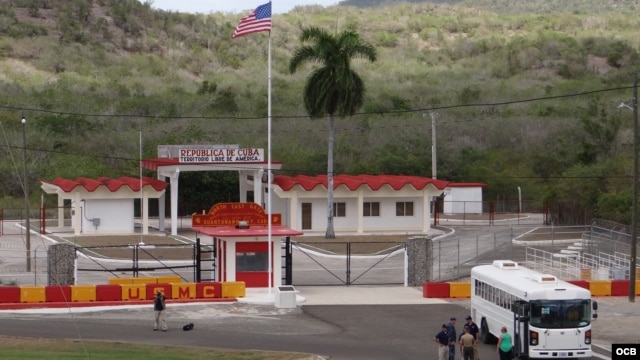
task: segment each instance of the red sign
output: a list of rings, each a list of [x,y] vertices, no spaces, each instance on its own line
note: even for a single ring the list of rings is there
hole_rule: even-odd
[[[244,221],[250,226],[268,226],[268,216],[260,205],[253,203],[220,203],[215,205],[210,209],[208,214],[192,214],[192,227],[202,226],[207,227],[232,226],[237,226],[239,222]],[[281,225],[281,214],[271,214],[271,221],[272,225]]]

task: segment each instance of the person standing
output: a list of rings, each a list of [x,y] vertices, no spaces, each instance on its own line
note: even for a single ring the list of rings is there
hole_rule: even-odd
[[[449,336],[449,355],[448,360],[455,360],[456,346],[458,340],[456,334],[455,323],[456,325],[456,318],[454,317],[450,317],[450,320],[448,324],[447,322],[447,332]]]
[[[447,324],[442,324],[442,330],[435,335],[434,340],[438,345],[438,360],[448,360],[448,356],[449,348],[448,350],[449,339],[449,335],[447,331]]]
[[[463,360],[473,360],[474,347],[475,341],[474,337],[470,333],[470,327],[465,325],[463,329],[463,334],[460,338],[459,344],[460,346],[460,351],[462,355]]]
[[[167,326],[165,318],[166,303],[166,299],[163,293],[158,289],[154,298],[154,310],[155,316],[154,331],[156,331],[160,328],[163,331],[167,331]]]
[[[501,327],[501,334],[497,344],[497,351],[499,355],[500,360],[512,360],[513,356],[512,346],[512,340],[511,336],[507,331],[506,327]]]
[[[473,347],[473,360],[479,360],[479,358],[477,346],[479,342],[479,329],[476,323],[472,321],[472,318],[469,314],[465,319],[467,323],[466,323],[465,327],[469,327],[469,333],[473,336],[474,340]]]

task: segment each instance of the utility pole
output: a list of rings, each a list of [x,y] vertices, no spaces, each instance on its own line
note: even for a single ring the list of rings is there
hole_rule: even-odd
[[[633,114],[633,134],[634,138],[633,145],[633,193],[632,216],[632,233],[630,257],[629,280],[629,302],[635,302],[636,278],[636,252],[638,232],[637,230],[638,226],[638,142],[638,77],[636,72],[634,77],[632,106]]]
[[[438,115],[438,114],[434,112],[430,112],[432,132],[432,177],[433,179],[437,179],[437,165],[436,132],[436,119]]]
[[[23,137],[23,187],[25,199],[25,209],[26,217],[25,215],[26,233],[26,271],[29,272],[31,271],[31,255],[30,232],[30,218],[29,195],[29,191],[27,175],[27,153],[26,130],[26,118],[22,117]]]

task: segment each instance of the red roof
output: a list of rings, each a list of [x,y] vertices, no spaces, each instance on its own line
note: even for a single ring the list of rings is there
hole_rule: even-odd
[[[421,190],[430,184],[439,190],[443,190],[452,183],[447,181],[415,176],[389,175],[334,175],[334,189],[342,185],[353,191],[357,189],[362,185],[366,185],[373,190],[379,190],[383,185],[387,185],[395,190],[399,190],[407,185],[411,185],[417,190]],[[298,185],[307,191],[311,191],[317,186],[322,186],[326,189],[328,187],[327,176],[325,175],[310,176],[298,175],[293,177],[281,175],[275,175],[273,183],[277,185],[284,190],[287,191]]]
[[[71,180],[62,178],[57,178],[51,182],[41,179],[40,182],[51,184],[57,186],[65,192],[71,192],[77,187],[82,187],[91,193],[101,186],[106,187],[110,192],[115,192],[124,186],[128,186],[132,191],[140,191],[141,187],[147,186],[151,186],[154,190],[159,191],[164,190],[168,184],[166,182],[146,177],[139,178],[127,177],[121,177],[117,179],[102,177],[94,179],[80,177],[75,180]]]
[[[268,237],[268,227],[262,226],[251,226],[248,228],[242,229],[225,225],[224,227],[192,227],[193,231],[214,237]],[[294,236],[303,235],[303,232],[295,230],[282,226],[272,226],[272,236]]]

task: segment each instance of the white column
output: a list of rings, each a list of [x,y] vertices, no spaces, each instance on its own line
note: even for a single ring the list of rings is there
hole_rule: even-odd
[[[232,241],[227,240],[226,243],[225,261],[226,277],[225,281],[230,282],[236,281],[236,243],[233,239]]]
[[[430,229],[430,201],[431,197],[427,189],[423,190],[423,209],[422,228],[422,232],[427,233]]]
[[[239,191],[240,196],[239,198],[241,203],[243,203],[247,202],[247,172],[245,171],[238,171],[239,181]]]
[[[179,170],[176,170],[170,178],[171,200],[171,235],[177,235],[178,210],[178,187]]]
[[[158,199],[158,206],[159,230],[164,232],[165,228],[165,210],[166,192],[163,192],[161,196]],[[158,180],[165,181],[165,179],[164,175],[157,174],[157,178]]]
[[[278,286],[282,285],[282,239],[274,239],[273,244],[273,280],[274,287],[278,287]]]
[[[298,192],[294,191],[291,198],[289,200],[289,221],[288,226],[294,229],[301,230],[301,221],[299,209],[300,206],[297,193]]]
[[[262,182],[262,178],[263,170],[255,170],[254,172],[253,170],[254,182],[253,186],[254,196],[254,203],[259,204],[257,205],[263,206],[263,197]]]
[[[74,235],[81,235],[82,225],[82,211],[85,211],[83,210],[81,201],[80,194],[79,192],[75,192],[75,199],[73,202],[74,217],[73,221],[74,229]]]
[[[363,214],[363,210],[364,196],[363,192],[361,188],[358,189],[357,205],[356,203],[357,209],[357,233],[362,233],[364,232],[363,219],[364,218]]]
[[[57,201],[58,207],[58,227],[60,228],[64,227],[64,200],[62,196],[58,195]]]

